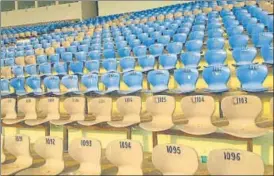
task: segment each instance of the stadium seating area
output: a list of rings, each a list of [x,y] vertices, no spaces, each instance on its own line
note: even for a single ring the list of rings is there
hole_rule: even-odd
[[[262,136],[274,130],[258,127],[255,120],[262,116],[263,106],[261,95],[267,96],[270,107],[270,114],[273,115],[273,14],[269,14],[266,4],[261,5],[253,1],[240,2],[232,1],[198,1],[136,12],[94,18],[78,22],[66,21],[30,26],[15,27],[2,30],[1,51],[1,106],[2,124],[8,125],[21,124],[32,126],[44,124],[65,125],[74,124],[84,126],[91,126],[105,123],[114,128],[138,126],[142,131],[159,132],[175,128],[191,135],[207,135],[221,131],[223,133],[239,138],[250,139]],[[137,140],[113,140],[103,152],[99,139],[87,138],[77,138],[72,141],[68,148],[69,157],[76,161],[80,166],[72,171],[71,174],[98,175],[108,169],[101,161],[107,160],[118,169],[118,175],[158,174],[142,166],[147,159],[142,146]],[[36,154],[47,162],[39,167],[33,167],[34,156],[30,151],[31,147],[29,136],[19,135],[1,137],[1,162],[5,162],[7,152],[17,158],[15,162],[3,164],[1,168],[2,175],[55,175],[63,173],[66,166],[63,156],[63,140],[57,137],[48,136],[38,139],[33,147]],[[266,166],[260,156],[249,151],[229,149],[217,149],[209,153],[207,164],[207,175],[264,175]],[[194,175],[199,169],[199,158],[194,148],[179,144],[157,144],[149,156],[154,167],[164,175]],[[222,127],[213,124],[211,118],[217,114],[218,118],[224,115],[230,124]],[[188,123],[175,123],[175,117],[188,120]],[[220,109],[216,108],[216,96],[221,96]]]

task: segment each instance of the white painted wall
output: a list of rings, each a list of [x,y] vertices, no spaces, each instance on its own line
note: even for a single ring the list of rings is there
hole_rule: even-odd
[[[182,3],[182,1],[173,1],[165,0],[163,1],[98,1],[99,11],[99,16],[103,16],[107,15],[123,13],[128,12],[138,11],[148,9],[166,6],[175,4]]]

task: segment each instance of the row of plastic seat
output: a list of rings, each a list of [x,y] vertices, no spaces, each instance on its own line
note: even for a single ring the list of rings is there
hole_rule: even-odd
[[[20,96],[25,95],[35,95],[37,96],[45,94],[54,94],[58,95],[67,94],[91,94],[93,93],[101,95],[113,93],[125,94],[129,94],[141,92],[155,93],[166,92],[178,94],[194,92],[196,89],[196,84],[199,77],[199,70],[192,68],[174,69],[174,78],[178,86],[170,91],[168,87],[171,75],[168,70],[152,70],[147,73],[147,81],[152,87],[148,90],[143,90],[143,86],[144,76],[142,72],[138,71],[131,71],[123,74],[121,79],[120,73],[113,71],[105,73],[101,76],[95,73],[83,75],[84,76],[76,75],[66,75],[68,72],[60,72],[58,77],[53,75],[40,77],[36,75],[27,77],[26,79],[21,75],[10,80],[8,79],[1,79],[1,90],[2,96],[5,96],[15,94]],[[243,65],[236,68],[236,74],[241,84],[240,90],[250,92],[263,92],[269,90],[269,88],[264,87],[263,84],[268,74],[267,67],[264,65]],[[229,91],[227,84],[231,76],[230,69],[224,66],[212,66],[204,68],[202,75],[204,81],[207,83],[208,87],[204,90],[205,92],[218,93]],[[121,81],[127,85],[128,89],[126,90],[120,90],[120,85]],[[100,81],[105,87],[106,91],[99,90],[99,86]],[[65,89],[61,90],[59,89],[61,84]],[[79,82],[81,76],[81,83]],[[61,81],[59,77],[59,76],[61,76]],[[43,90],[41,87],[43,84]]]
[[[14,155],[17,158],[15,162],[1,165],[2,174],[7,175],[12,175],[17,173],[17,175],[56,175],[63,174],[100,175],[103,169],[101,162],[103,160],[101,143],[98,139],[90,138],[75,138],[70,142],[68,150],[69,155],[80,167],[69,172],[66,171],[63,147],[63,141],[61,138],[48,136],[37,139],[34,144],[34,151],[46,161],[42,166],[31,167],[35,161],[30,152],[30,137],[23,135],[17,135],[11,136],[0,137],[4,141],[4,145],[1,149],[1,156],[6,156],[3,152],[3,148],[9,153]],[[209,153],[207,161],[207,168],[210,175],[264,175],[264,163],[261,157],[254,153],[242,150],[234,149],[215,149]],[[198,169],[200,164],[198,153],[194,148],[180,144],[159,144],[152,149],[152,160],[153,166],[157,169],[164,175],[194,175]],[[106,148],[105,155],[107,160],[118,169],[117,175],[143,175],[142,163],[146,160],[144,154],[143,148],[141,143],[137,141],[124,139],[126,140],[115,140],[109,143]],[[5,160],[1,157],[3,162]]]
[[[5,98],[1,100],[1,108],[2,122],[9,125],[23,122],[29,126],[33,126],[49,122],[55,125],[64,125],[74,123],[85,126],[90,126],[102,123],[106,123],[111,126],[116,128],[127,127],[134,125],[138,125],[143,129],[147,131],[163,131],[175,127],[180,130],[193,135],[202,135],[214,133],[219,129],[225,133],[238,137],[245,138],[255,138],[267,134],[270,130],[256,126],[256,119],[261,117],[263,105],[261,100],[258,96],[249,95],[225,96],[221,101],[221,110],[224,117],[228,118],[229,125],[220,127],[214,126],[211,120],[214,114],[217,109],[215,101],[212,96],[204,95],[196,95],[183,97],[180,101],[180,111],[175,113],[176,101],[174,97],[167,95],[155,95],[147,98],[144,106],[143,104],[140,96],[125,96],[119,97],[116,101],[110,97],[94,97],[90,99],[85,99],[85,97],[68,97],[62,100],[57,97],[43,97],[39,99],[27,97],[16,100],[15,98]],[[273,113],[273,97],[270,101],[271,116]],[[187,121],[187,123],[178,123],[174,118]],[[114,102],[116,105],[116,112],[113,107]],[[64,108],[61,113],[61,107]]]

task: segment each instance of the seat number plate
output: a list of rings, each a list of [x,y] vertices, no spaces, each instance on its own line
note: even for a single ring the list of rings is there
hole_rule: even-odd
[[[181,148],[180,147],[172,146],[166,146],[167,152],[167,153],[174,154],[181,154]]]
[[[241,160],[240,153],[228,152],[224,152],[224,160],[241,161],[239,160]]]

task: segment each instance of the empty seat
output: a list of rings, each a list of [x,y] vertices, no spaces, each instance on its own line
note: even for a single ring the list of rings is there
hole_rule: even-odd
[[[41,80],[39,76],[30,76],[26,79],[26,83],[27,91],[28,91],[27,95],[32,96],[39,96],[43,94],[43,90],[41,88]]]
[[[197,68],[200,62],[201,58],[201,54],[198,52],[184,52],[186,53],[182,53],[181,56],[181,60],[184,65],[184,67]]]
[[[148,55],[144,56],[138,57],[138,64],[140,65],[141,69],[142,72],[146,72],[154,69],[155,63],[155,57],[151,55]]]
[[[107,122],[111,121],[112,107],[112,98],[108,97],[100,97],[96,98],[93,98],[89,101],[87,106],[88,108],[88,114],[92,115],[95,119],[96,120],[81,120],[77,122],[82,125],[89,126],[105,122]]]
[[[106,148],[106,156],[109,161],[113,164],[118,167],[118,171],[117,175],[142,175],[143,173],[141,168],[143,160],[143,151],[142,146],[139,142],[131,140],[116,140],[109,143]]]
[[[156,169],[160,170],[163,175],[194,175],[197,170],[199,165],[199,161],[197,152],[192,148],[184,145],[178,144],[162,144],[154,147],[152,153],[152,162]]]
[[[214,92],[216,93],[228,91],[227,83],[230,77],[230,70],[228,67],[222,66],[209,66],[211,67],[207,67],[204,69],[202,74],[204,79],[208,86],[208,88],[204,91]]]
[[[148,72],[147,78],[148,82],[152,85],[152,87],[149,91],[149,92],[154,93],[164,92],[164,91],[168,90],[169,76],[169,72],[166,70],[156,70]]]
[[[29,167],[33,164],[33,158],[31,157],[30,150],[30,140],[28,136],[17,134],[19,135],[13,136],[5,136],[4,147],[6,151],[16,157],[16,159],[14,162],[6,164],[1,165],[1,174],[4,175],[13,175],[19,171],[20,171]]]
[[[187,119],[189,123],[182,125],[177,125],[177,128],[187,133],[195,135],[203,135],[212,133],[216,131],[217,129],[213,124],[212,126],[211,118],[215,110],[215,103],[214,99],[210,96],[188,96],[181,99],[181,108],[183,113],[183,117]]]
[[[254,153],[247,151],[232,149],[215,149],[217,150],[212,150],[209,154],[207,163],[207,167],[210,175],[264,175],[264,164],[260,156]]]
[[[18,175],[56,175],[60,174],[63,170],[64,169],[63,150],[63,141],[61,138],[55,137],[45,136],[47,137],[42,137],[35,141],[34,148],[35,152],[41,157],[45,160],[45,164],[39,167],[31,168],[22,171],[17,174]]]
[[[241,65],[252,64],[257,54],[257,52],[255,48],[253,47],[247,47],[243,48],[237,48],[233,49],[232,54],[237,66]]]
[[[125,127],[130,126],[134,124],[136,124],[140,122],[141,103],[141,98],[138,96],[124,96],[119,98],[118,98],[116,102],[117,108],[118,111],[120,116],[122,116],[122,120],[120,121],[112,121],[108,122],[109,125],[115,127]]]
[[[86,89],[84,93],[85,94],[91,94],[99,91],[98,84],[98,75],[96,74],[85,74],[87,75],[83,75],[81,79],[81,82]]]
[[[101,82],[103,83],[106,88],[106,90],[101,92],[99,92],[97,93],[104,94],[117,93],[120,89],[120,74],[116,72],[111,72],[103,74],[101,78]]]
[[[159,59],[159,63],[162,67],[162,68],[166,70],[170,70],[175,69],[177,62],[177,55],[173,54],[162,54],[164,55],[160,55]]]
[[[75,174],[74,173],[78,175],[100,175],[101,173],[101,144],[98,140],[90,138],[76,138],[71,141],[69,145],[68,151],[70,156],[80,164],[80,167],[75,171],[71,173]]]
[[[274,50],[273,52],[273,46],[263,46],[261,49],[261,54],[264,60],[264,63],[267,64],[272,64],[273,66],[273,61],[274,59],[273,54]]]
[[[225,61],[226,61],[227,55],[226,51],[218,49],[214,50],[208,50],[205,54],[205,59],[209,66],[220,65],[224,65]]]
[[[184,93],[188,93],[192,92],[196,90],[196,85],[199,75],[198,70],[194,68],[181,68],[183,69],[178,69],[174,71],[174,78],[177,84],[178,84],[178,88],[174,90],[170,90],[174,93],[179,94]]]
[[[84,70],[84,63],[81,61],[73,61],[75,62],[70,62],[69,65],[69,71],[73,73],[72,74],[78,75],[82,75]]]
[[[241,88],[243,91],[252,92],[263,92],[267,90],[268,89],[263,86],[263,83],[267,76],[268,72],[267,67],[264,65],[255,64],[253,65],[244,65],[237,68],[236,73],[237,76],[241,84]]]
[[[18,112],[20,112],[24,114],[24,119],[26,120],[30,120],[37,119],[37,115],[36,106],[37,103],[36,98],[26,97],[28,98],[22,98],[18,100]]]
[[[112,58],[110,59],[105,59],[102,61],[102,65],[104,69],[108,72],[115,72],[117,69],[117,63],[116,59]]]
[[[163,131],[169,129],[174,126],[172,119],[172,115],[175,109],[175,101],[174,97],[170,96],[162,95],[157,95],[147,98],[146,103],[146,112],[152,117],[152,121],[148,122],[140,123],[140,127],[148,131]]]
[[[223,99],[221,103],[221,108],[224,116],[228,119],[229,123],[229,125],[221,128],[224,132],[234,136],[245,138],[253,138],[261,136],[267,133],[267,129],[257,127],[256,123],[255,122],[257,118],[258,118],[262,111],[262,104],[261,99],[257,97],[252,95],[240,95],[238,96],[228,96]]]

